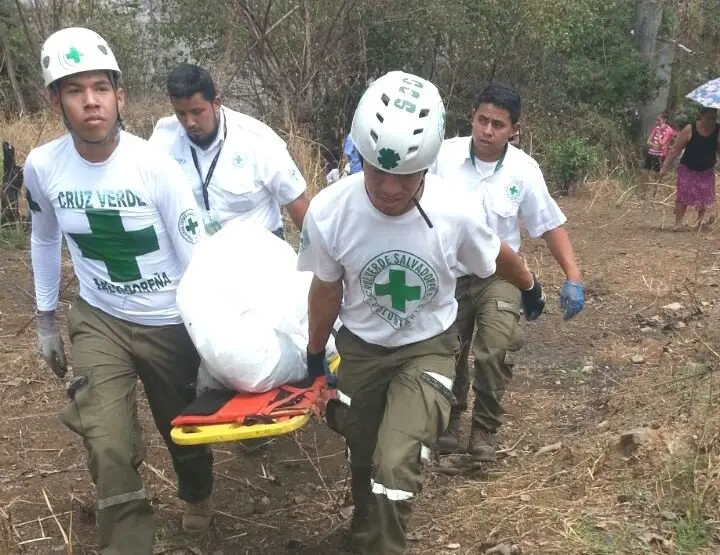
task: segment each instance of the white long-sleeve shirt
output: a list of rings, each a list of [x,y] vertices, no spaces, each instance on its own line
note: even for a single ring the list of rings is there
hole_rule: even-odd
[[[121,131],[119,144],[111,156],[103,163],[90,163],[79,155],[69,134],[31,151],[25,163],[24,176],[32,219],[31,253],[38,310],[53,310],[57,307],[60,276],[60,251],[62,235],[65,237],[80,286],[80,296],[91,305],[119,319],[145,325],[168,325],[182,322],[175,301],[176,288],[191,258],[194,247],[204,235],[204,228],[191,191],[184,186],[184,175],[174,160],[142,139]]]

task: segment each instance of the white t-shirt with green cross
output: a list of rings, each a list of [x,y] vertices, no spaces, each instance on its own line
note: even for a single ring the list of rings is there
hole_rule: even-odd
[[[31,253],[38,310],[53,310],[57,307],[60,276],[61,231],[65,237],[80,286],[80,296],[91,305],[119,319],[145,325],[164,325],[180,323],[181,319],[175,301],[176,288],[191,258],[194,247],[205,233],[192,193],[183,185],[184,177],[177,163],[165,153],[153,148],[145,140],[121,131],[119,145],[107,161],[100,163],[90,163],[78,154],[69,134],[33,150],[26,160],[24,175],[32,221]]]
[[[324,282],[343,281],[344,293],[340,316],[343,325],[366,342],[387,347],[397,347],[424,340],[446,331],[455,321],[457,310],[455,295],[456,277],[461,264],[483,278],[495,273],[495,262],[500,250],[500,239],[476,216],[478,208],[466,193],[437,176],[428,174],[420,203],[434,227],[429,227],[417,209],[395,217],[382,214],[371,203],[365,189],[363,174],[359,173],[345,178],[324,189],[312,200],[304,222],[297,269],[312,272]]]

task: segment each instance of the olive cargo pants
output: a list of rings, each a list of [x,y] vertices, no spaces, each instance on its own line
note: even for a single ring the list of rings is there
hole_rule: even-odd
[[[396,348],[387,348],[367,343],[342,327],[335,342],[341,358],[337,381],[337,398],[328,408],[328,424],[347,440],[352,478],[352,492],[356,510],[368,510],[369,531],[364,551],[367,555],[392,555],[405,553],[405,535],[413,498],[421,491],[423,479],[423,458],[447,426],[453,398],[451,393],[455,359],[459,345],[455,329],[424,341]]]
[[[468,363],[468,357],[471,347],[474,357],[474,378],[472,384],[475,394],[475,401],[472,412],[473,424],[491,432],[496,432],[504,420],[503,410],[501,405],[505,390],[512,378],[515,354],[524,345],[519,323],[521,302],[519,289],[510,283],[496,276],[482,278],[472,275],[458,279],[456,290],[458,309],[456,325],[460,337],[461,349],[456,368],[456,377],[453,388],[457,403],[453,408],[453,417],[457,417],[467,406],[467,399],[471,380]],[[473,342],[473,331],[476,325],[477,329]]]
[[[171,421],[195,398],[194,383],[199,363],[199,357],[183,325],[157,326],[142,326],[114,318],[78,299],[70,311],[69,324],[76,389],[73,398],[60,414],[61,422],[82,437],[88,456],[88,467],[97,492],[97,523],[101,552],[105,555],[152,555],[155,529],[153,513],[138,470],[145,456],[145,449],[138,420],[136,399],[137,377],[142,381],[155,422],[170,452],[178,480],[178,496],[188,502],[202,501],[211,494],[213,483],[211,451],[204,447],[179,447],[170,440]]]

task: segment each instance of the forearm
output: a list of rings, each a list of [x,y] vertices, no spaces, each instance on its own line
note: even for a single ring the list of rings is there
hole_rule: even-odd
[[[568,235],[566,229],[561,226],[545,233],[543,237],[547,245],[553,256],[562,269],[567,279],[580,283],[581,279],[580,272],[576,262],[574,251]]]
[[[61,236],[58,229],[57,237],[43,241],[34,235],[31,238],[31,261],[33,272],[37,310],[43,312],[53,311],[57,308],[61,273]]]
[[[667,173],[673,164],[675,160],[680,153],[686,145],[688,141],[683,134],[683,136],[678,136],[676,140],[665,159],[661,168],[660,173],[661,176]]]
[[[504,242],[501,242],[500,252],[496,260],[496,275],[502,278],[516,286],[522,290],[529,290],[534,285],[534,279],[532,274],[529,270],[520,256],[512,250],[512,248]]]
[[[314,276],[310,286],[308,302],[308,309],[309,331],[308,350],[312,353],[320,352],[325,348],[340,311],[343,292],[343,287],[341,279],[335,282],[323,282]]]
[[[290,203],[285,207],[290,217],[299,231],[302,231],[303,224],[305,216],[309,207],[309,202],[305,193],[304,193]]]
[[[677,156],[674,147],[668,154],[665,158],[662,165],[659,173],[659,177],[664,176],[669,171]]]

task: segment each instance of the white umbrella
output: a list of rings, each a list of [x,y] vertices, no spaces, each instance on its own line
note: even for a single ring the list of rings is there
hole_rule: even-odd
[[[720,78],[716,78],[700,86],[686,95],[686,97],[700,104],[704,107],[711,108],[720,108]]]

